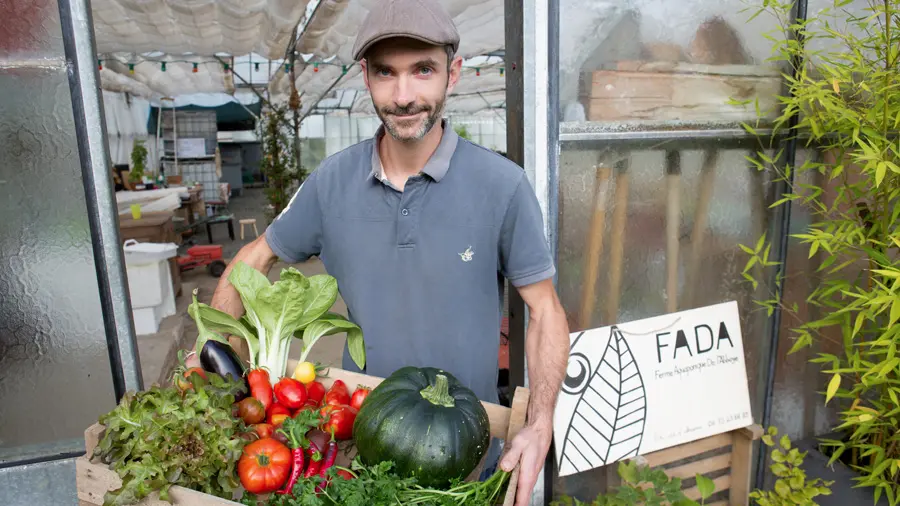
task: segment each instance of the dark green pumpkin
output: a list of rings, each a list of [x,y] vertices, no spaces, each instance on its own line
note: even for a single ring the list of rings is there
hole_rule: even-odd
[[[474,470],[487,450],[490,442],[490,425],[486,410],[474,393],[449,373],[433,368],[404,367],[396,371],[369,394],[357,416],[353,427],[358,455],[365,464],[372,465],[385,461],[394,461],[396,472],[402,476],[414,476],[419,484],[426,486],[441,486],[456,478],[463,479]]]

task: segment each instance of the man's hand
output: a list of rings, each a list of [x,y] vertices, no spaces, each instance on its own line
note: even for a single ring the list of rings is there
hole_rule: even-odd
[[[516,493],[515,506],[525,506],[529,504],[532,492],[535,486],[550,446],[552,437],[552,425],[548,423],[525,426],[515,437],[512,441],[500,462],[500,468],[507,472],[512,472],[516,465],[521,464]]]

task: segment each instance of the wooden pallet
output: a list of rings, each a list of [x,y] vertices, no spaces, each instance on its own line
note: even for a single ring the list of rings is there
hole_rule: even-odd
[[[597,70],[583,74],[580,93],[588,121],[669,120],[694,121],[745,121],[757,119],[754,103],[744,106],[728,105],[729,99],[742,100],[759,99],[760,112],[772,111],[777,103],[775,96],[781,92],[782,80],[780,73],[765,67],[754,65],[711,65],[686,63],[623,61],[617,63],[614,69]]]
[[[102,506],[104,494],[121,486],[121,481],[117,474],[102,463],[91,457],[103,434],[105,428],[99,424],[94,424],[85,431],[86,454],[76,460],[76,477],[78,498],[80,506]],[[529,390],[518,387],[510,408],[490,403],[483,403],[490,419],[491,433],[492,437],[505,440],[511,439],[524,427],[529,395]],[[175,486],[170,489],[171,503],[160,500],[156,493],[140,502],[140,506],[218,506],[237,505],[237,503],[181,487]],[[374,388],[384,379],[332,368],[321,381],[327,388],[337,379],[343,380],[351,389],[361,385]],[[504,501],[504,506],[513,506],[518,474],[518,467],[511,476],[508,489]],[[346,465],[353,455],[339,454],[339,464]],[[471,479],[480,474],[481,465],[470,475]],[[292,370],[297,362],[289,359],[288,370]]]
[[[763,435],[763,430],[758,424],[746,427],[662,450],[636,458],[639,463],[655,468],[662,468],[669,477],[681,479],[684,484],[683,491],[688,498],[698,501],[701,497],[699,490],[693,482],[696,474],[700,474],[712,479],[715,485],[716,497],[727,496],[707,506],[748,506],[751,487],[751,478],[753,443]]]

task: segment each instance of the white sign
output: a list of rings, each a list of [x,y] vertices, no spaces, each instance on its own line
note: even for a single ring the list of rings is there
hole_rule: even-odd
[[[206,140],[203,138],[183,138],[177,140],[177,153],[179,158],[199,158],[208,156],[206,152]]]
[[[736,301],[575,333],[570,336],[570,352],[566,378],[560,393],[554,417],[554,430],[559,476],[566,476],[677,445],[751,425],[752,419],[738,307]]]

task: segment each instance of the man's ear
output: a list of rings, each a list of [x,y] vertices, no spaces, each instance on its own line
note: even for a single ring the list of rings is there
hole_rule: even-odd
[[[448,94],[452,92],[459,80],[461,76],[462,62],[462,57],[456,56],[450,66],[447,92]]]
[[[367,62],[365,59],[361,59],[363,60],[360,60],[360,65],[362,72],[365,85],[368,91],[369,89],[370,91],[369,82],[367,68]]]

